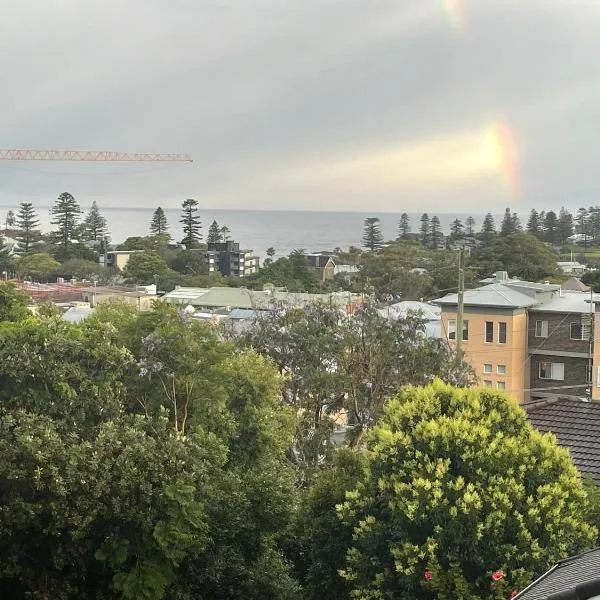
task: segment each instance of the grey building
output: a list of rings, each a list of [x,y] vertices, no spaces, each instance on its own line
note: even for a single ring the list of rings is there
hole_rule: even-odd
[[[230,240],[223,242],[208,243],[207,248],[206,255],[209,266],[209,271],[217,270],[225,276],[246,277],[257,272],[259,268],[259,258],[254,255],[252,250],[241,250],[239,243]]]

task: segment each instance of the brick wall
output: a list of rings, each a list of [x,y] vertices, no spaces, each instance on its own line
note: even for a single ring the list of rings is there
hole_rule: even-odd
[[[553,390],[549,389],[547,393],[552,393],[570,395],[585,396],[587,389],[587,379],[588,359],[570,357],[535,355],[530,355],[531,368],[530,375],[530,385],[531,389],[542,388],[551,388],[558,387],[562,389]],[[564,364],[564,380],[539,379],[539,366],[542,361]],[[584,386],[569,388],[569,385],[577,386]],[[532,397],[536,392],[532,391]]]
[[[570,326],[571,322],[581,322],[582,315],[578,314],[530,312],[529,316],[528,335],[528,347],[530,351],[541,347],[546,350],[588,353],[589,349],[589,340],[570,340]],[[548,338],[535,337],[536,321],[548,321]]]

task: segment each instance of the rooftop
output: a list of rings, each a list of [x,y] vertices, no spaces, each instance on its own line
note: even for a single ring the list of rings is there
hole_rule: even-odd
[[[600,549],[594,549],[577,556],[565,559],[561,561],[515,597],[515,600],[590,600],[600,594]]]
[[[579,314],[594,312],[590,300],[590,292],[566,290],[561,293],[554,293],[548,301],[543,302],[532,308],[532,311],[543,312],[576,313]],[[595,302],[600,301],[600,297],[594,294],[593,298]]]
[[[378,311],[381,316],[398,319],[403,318],[410,312],[416,312],[421,313],[422,318],[427,321],[431,321],[440,320],[441,316],[441,310],[439,306],[433,305],[428,303],[415,301],[405,301],[396,303],[381,309]]]
[[[464,296],[464,306],[475,306],[501,308],[524,308],[534,306],[540,302],[535,293],[533,294],[524,292],[505,284],[498,283],[494,283],[474,289],[465,291]],[[433,302],[442,306],[458,304],[458,294],[450,294]]]
[[[550,432],[555,435],[559,444],[569,450],[574,464],[582,474],[600,482],[600,402],[587,402],[583,400],[568,398],[556,398],[525,403],[523,406],[532,425],[542,432]]]

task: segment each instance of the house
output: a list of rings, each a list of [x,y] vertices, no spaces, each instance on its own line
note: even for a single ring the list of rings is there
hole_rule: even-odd
[[[515,596],[513,600],[600,600],[600,547],[576,556],[562,560],[530,585]]]
[[[144,311],[151,310],[153,303],[157,298],[156,294],[151,292],[145,288],[138,288],[114,286],[95,286],[81,289],[81,300],[86,303],[89,303],[90,307],[94,308],[102,302],[111,301],[123,301],[134,306],[140,311]]]
[[[116,250],[112,250],[100,255],[99,262],[105,266],[117,269],[121,271],[124,270],[131,256],[136,253],[144,252],[144,250],[124,250],[120,251]]]
[[[569,291],[573,291],[588,292],[590,291],[590,287],[584,284],[582,281],[575,277],[572,277],[563,283],[561,285],[562,290]]]
[[[509,278],[506,272],[498,272],[489,284],[464,292],[463,332],[463,349],[466,360],[470,363],[481,386],[503,390],[520,402],[536,399],[560,396],[600,398],[600,344],[595,343],[594,322],[599,298],[582,291],[565,291],[559,285],[521,281]],[[442,309],[442,334],[452,346],[456,343],[458,294],[451,294],[435,301]]]
[[[527,402],[522,405],[527,414],[529,420],[534,427],[545,433],[551,432],[556,436],[558,444],[570,450],[572,460],[582,476],[591,478],[600,484],[600,403],[587,401],[575,398],[559,397],[554,398]]]
[[[563,273],[569,275],[580,275],[586,272],[587,267],[577,261],[560,261],[556,263]]]
[[[315,252],[317,253],[305,254],[309,267],[315,270],[320,280],[324,281],[332,279],[334,278],[337,257],[333,253],[323,252]]]
[[[209,266],[209,272],[211,272],[211,264],[225,276],[246,277],[258,272],[259,266],[259,258],[254,255],[252,250],[240,250],[240,246],[238,242],[229,240],[224,242],[207,243],[207,248],[206,255]]]
[[[425,322],[425,335],[430,338],[435,339],[443,339],[441,324],[441,310],[439,306],[427,303],[414,301],[403,301],[378,310],[378,313],[385,318],[396,320],[405,318],[412,313],[419,316]]]

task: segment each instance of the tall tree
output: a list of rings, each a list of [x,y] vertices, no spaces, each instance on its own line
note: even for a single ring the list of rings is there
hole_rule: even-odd
[[[222,229],[214,219],[209,228],[207,236],[207,243],[218,243],[223,241]]]
[[[505,236],[510,235],[515,232],[514,229],[514,225],[512,215],[510,208],[506,208],[503,219],[501,224],[500,235]]]
[[[97,202],[93,201],[89,211],[83,222],[83,236],[86,241],[101,242],[108,233],[107,226],[107,220],[100,212]]]
[[[517,213],[513,212],[511,216],[512,229],[512,233],[521,233],[523,230],[521,224],[520,219]]]
[[[545,236],[545,240],[551,244],[555,244],[557,242],[558,220],[555,211],[548,211],[545,215],[544,224]]]
[[[488,212],[485,216],[482,225],[481,230],[478,236],[482,241],[487,242],[491,240],[497,234],[494,219],[492,214]]]
[[[7,230],[12,229],[15,225],[16,220],[15,215],[12,209],[7,212],[5,220],[5,230]]]
[[[465,235],[464,225],[460,219],[456,218],[450,225],[450,240],[454,242],[463,239]]]
[[[430,219],[428,213],[423,213],[420,219],[420,239],[422,246],[426,248],[430,247],[431,242],[430,237]]]
[[[183,226],[183,230],[184,236],[181,243],[186,246],[187,249],[198,247],[202,237],[200,232],[201,228],[201,220],[198,211],[198,202],[194,199],[186,199],[182,205],[182,215],[180,222]]]
[[[57,245],[57,250],[56,254],[60,261],[69,258],[72,253],[72,242],[76,239],[81,209],[74,197],[69,192],[64,192],[59,195],[57,200],[50,211],[53,218],[50,222],[58,227],[53,234]]]
[[[19,253],[27,254],[35,249],[35,247],[41,239],[41,234],[39,230],[39,219],[31,203],[23,202],[20,206],[16,216],[15,223],[17,234],[16,238],[19,245]]]
[[[472,216],[468,216],[466,220],[465,225],[465,235],[470,238],[473,238],[475,234],[475,226],[476,224],[474,219]]]
[[[410,219],[407,213],[402,213],[400,218],[398,232],[398,239],[404,240],[408,239],[408,236],[411,230],[410,223]]]
[[[230,231],[228,227],[223,225],[220,229],[221,236],[223,242],[227,242],[230,238]]]
[[[166,215],[163,209],[159,205],[154,212],[152,218],[150,225],[150,231],[151,235],[162,235],[166,234],[168,229],[168,225]]]
[[[560,210],[558,220],[558,232],[557,230],[558,241],[563,245],[567,243],[568,238],[573,235],[573,218],[570,212],[568,212],[563,206]]]
[[[377,250],[383,246],[384,237],[381,231],[380,220],[375,217],[370,217],[365,219],[364,223],[362,243],[364,247],[365,247],[372,251]]]
[[[527,233],[531,234],[541,240],[541,225],[539,215],[536,209],[534,207],[530,213],[529,218],[527,224]]]
[[[434,215],[431,219],[430,226],[430,247],[433,249],[437,249],[443,246],[444,242],[444,235],[442,230],[440,221],[438,216]]]

